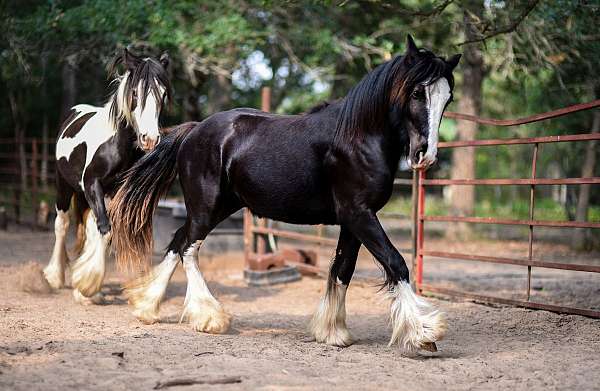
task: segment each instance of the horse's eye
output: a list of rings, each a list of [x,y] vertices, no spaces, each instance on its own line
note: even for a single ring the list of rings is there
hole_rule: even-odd
[[[411,96],[413,99],[420,100],[424,100],[425,98],[425,93],[423,89],[416,89],[412,92]]]

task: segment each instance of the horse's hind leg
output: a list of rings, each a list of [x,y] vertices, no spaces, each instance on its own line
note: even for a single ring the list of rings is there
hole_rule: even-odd
[[[55,235],[55,241],[53,251],[49,262],[43,272],[46,279],[52,288],[57,289],[64,287],[65,273],[65,269],[68,259],[66,248],[66,238],[69,226],[69,218],[68,211],[70,206],[71,198],[73,194],[73,190],[62,178],[59,172],[57,172],[57,186],[56,209],[57,214],[54,225]]]
[[[155,323],[159,321],[159,313],[160,305],[165,293],[168,283],[172,276],[177,266],[180,259],[179,252],[179,243],[185,240],[186,225],[177,230],[164,258],[162,262],[151,270],[150,272],[130,282],[125,285],[125,295],[128,297],[129,303],[133,308],[133,312],[134,316],[144,323],[149,324]]]
[[[187,318],[193,329],[197,331],[217,334],[226,332],[229,327],[231,316],[224,310],[222,306],[214,297],[210,291],[198,267],[198,254],[199,248],[208,233],[216,223],[207,226],[201,222],[191,219],[189,223],[188,234],[188,239],[182,248],[183,258],[183,264],[188,282],[184,304],[184,310],[182,314],[181,319]]]
[[[82,304],[98,304],[102,302],[102,296],[99,292],[101,287],[105,272],[106,255],[108,246],[108,236],[100,234],[97,225],[95,216],[92,210],[88,210],[84,215],[85,233],[85,241],[81,255],[75,262],[72,268],[72,283],[74,288],[73,295],[76,301]]]
[[[344,347],[353,343],[352,338],[346,324],[345,298],[347,289],[355,269],[360,243],[344,226],[342,226],[337,246],[335,257],[330,269],[330,273],[328,278],[326,291],[310,323],[309,328],[316,341],[331,345]]]

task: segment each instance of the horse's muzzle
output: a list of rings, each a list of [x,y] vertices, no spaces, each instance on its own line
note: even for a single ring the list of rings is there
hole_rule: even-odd
[[[419,158],[417,162],[415,164],[414,159],[411,163],[411,167],[413,170],[422,169],[426,169],[430,167],[437,162],[437,158],[436,157],[432,157],[422,152],[419,152]]]
[[[140,135],[139,138],[139,144],[142,149],[147,152],[152,151],[160,141],[160,136],[156,137],[157,138],[152,138],[145,135]]]

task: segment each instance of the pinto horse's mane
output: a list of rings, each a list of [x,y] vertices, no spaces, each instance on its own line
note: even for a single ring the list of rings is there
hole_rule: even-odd
[[[160,109],[167,102],[171,102],[171,86],[167,71],[160,62],[152,58],[139,58],[129,53],[117,55],[109,67],[109,75],[114,75],[117,77],[112,82],[117,85],[110,98],[110,119],[115,129],[117,129],[119,124],[124,122],[131,126],[132,124],[132,114],[136,104],[141,104],[143,109],[146,102],[145,98],[150,92],[157,100],[157,105]],[[129,69],[122,75],[118,75],[117,68],[122,64],[127,66],[126,61],[134,61],[136,65],[133,69]],[[136,102],[134,92],[141,81],[141,93]],[[164,99],[159,101],[161,87],[165,89]],[[124,58],[129,55],[128,59]]]
[[[422,83],[429,84],[442,77],[446,77],[452,87],[454,82],[451,71],[444,60],[426,49],[420,49],[417,54],[410,56],[398,56],[380,65],[368,74],[354,87],[342,101],[342,107],[338,118],[334,143],[339,146],[348,145],[361,136],[362,133],[372,131],[382,131],[388,126],[390,110],[395,106],[403,109],[415,86]]]

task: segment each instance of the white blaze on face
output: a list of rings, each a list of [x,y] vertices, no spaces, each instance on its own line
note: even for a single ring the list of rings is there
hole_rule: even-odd
[[[428,132],[428,147],[422,162],[426,165],[430,165],[435,162],[437,154],[438,136],[440,123],[443,112],[447,102],[451,95],[450,92],[450,87],[447,79],[442,77],[433,83],[426,86],[425,90],[428,115],[428,123],[429,127]]]
[[[160,134],[158,121],[160,113],[160,108],[159,104],[165,91],[163,87],[159,87],[159,92],[160,96],[156,97],[150,88],[146,96],[142,96],[143,90],[141,81],[137,88],[138,96],[145,100],[144,104],[140,101],[138,101],[133,113],[133,116],[137,125],[138,131],[144,142],[145,140],[147,145],[141,145],[145,149],[150,148],[151,150],[158,141]]]

